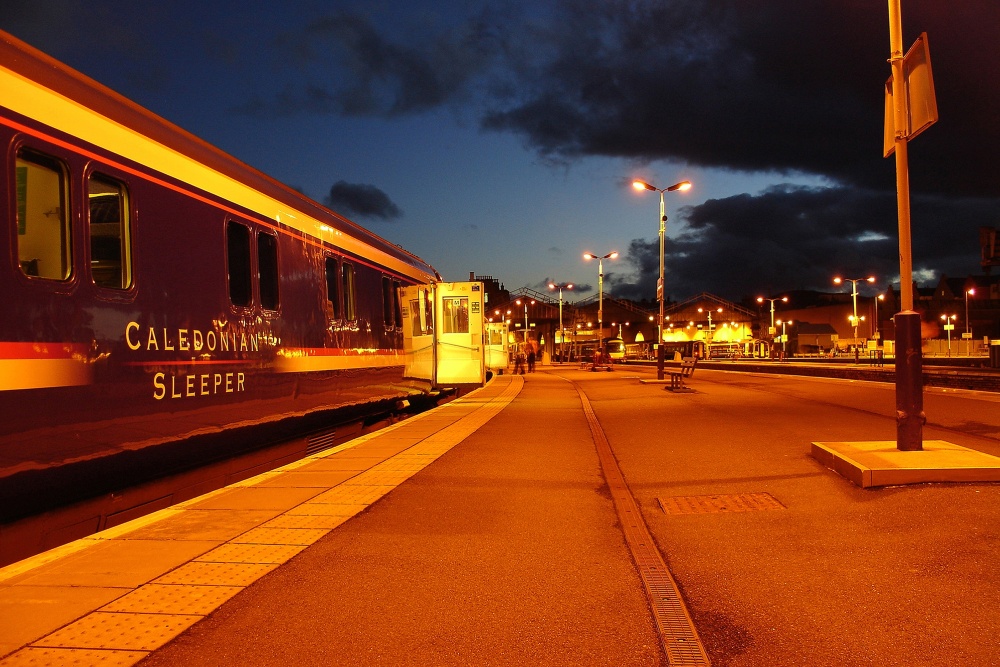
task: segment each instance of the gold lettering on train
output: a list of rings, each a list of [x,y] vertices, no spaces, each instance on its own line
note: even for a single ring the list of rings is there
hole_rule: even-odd
[[[237,331],[219,331],[213,328],[204,330],[188,328],[144,327],[139,322],[131,321],[125,325],[124,334],[125,342],[130,351],[160,352],[231,353],[259,352],[262,348],[275,348],[279,341],[271,332]],[[154,373],[152,395],[155,400],[193,398],[237,393],[246,391],[246,377],[244,372],[235,371],[202,373],[172,373],[159,371]],[[180,360],[195,365],[205,357],[197,359],[188,357]],[[178,361],[173,354],[169,360],[174,363]],[[226,358],[215,360],[225,362]]]
[[[154,400],[191,398],[224,394],[246,392],[246,380],[244,372],[232,371],[223,373],[183,374],[176,375],[159,372],[155,373],[153,379],[153,396]]]
[[[125,335],[126,341],[129,348],[134,351],[138,350],[142,344],[136,340],[133,343],[131,332],[139,330],[139,324],[135,322],[129,322],[126,326]]]

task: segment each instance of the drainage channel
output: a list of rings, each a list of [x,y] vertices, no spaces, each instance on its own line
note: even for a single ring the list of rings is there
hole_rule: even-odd
[[[651,536],[615,458],[609,442],[586,395],[577,384],[573,383],[578,392],[590,427],[605,479],[609,487],[627,543],[645,588],[670,666],[710,666],[710,662],[677,586]]]

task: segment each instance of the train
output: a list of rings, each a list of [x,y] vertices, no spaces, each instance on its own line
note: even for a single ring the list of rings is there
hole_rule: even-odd
[[[0,293],[4,294],[0,330],[0,527],[90,498],[121,499],[123,489],[203,466],[269,443],[323,433],[338,424],[371,422],[434,392],[426,381],[405,377],[400,289],[442,280],[429,263],[238,160],[12,36],[0,32],[0,145],[4,150],[0,177],[4,232],[0,238]],[[154,502],[148,497],[101,511],[64,534],[70,538],[114,524],[111,514],[134,516],[133,504],[161,505],[178,499],[168,493]]]

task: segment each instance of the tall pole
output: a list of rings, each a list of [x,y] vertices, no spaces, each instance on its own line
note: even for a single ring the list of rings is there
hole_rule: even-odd
[[[598,314],[599,324],[599,343],[598,347],[603,353],[603,258],[599,258],[599,310]]]
[[[687,181],[681,181],[669,187],[661,189],[642,180],[633,180],[633,186],[638,190],[659,191],[660,203],[659,240],[659,275],[657,285],[657,297],[659,304],[659,314],[657,352],[657,380],[664,380],[664,366],[665,352],[663,346],[664,339],[665,285],[665,237],[667,217],[665,211],[664,192],[684,191],[691,188],[691,183]]]
[[[854,328],[854,344],[857,351],[858,337],[857,333],[858,329],[857,302],[857,280],[852,278],[852,292],[853,314],[853,318],[852,320]]]
[[[903,61],[904,57],[900,0],[888,0],[890,44],[890,62],[892,74],[892,92],[899,242],[901,311],[895,315],[896,329],[896,383],[897,449],[905,451],[922,451],[922,428],[926,418],[923,410],[922,367],[920,325],[920,314],[914,311],[912,279],[912,254],[908,165],[908,104]]]
[[[657,350],[657,380],[663,380],[665,375],[664,364],[665,359],[664,340],[664,322],[665,304],[664,300],[665,284],[665,234],[667,217],[665,213],[664,190],[659,190],[659,212],[660,216],[659,225],[659,273],[657,287],[657,294],[659,310]]]

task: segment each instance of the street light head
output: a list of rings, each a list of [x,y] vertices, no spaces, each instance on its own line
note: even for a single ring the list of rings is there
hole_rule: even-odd
[[[841,278],[839,277],[835,277],[833,280],[834,284],[840,284],[843,282]]]
[[[757,297],[756,301],[759,303],[763,303],[764,302],[764,298],[762,297]]]
[[[967,290],[967,294],[972,295],[976,294],[975,293],[975,289],[973,288],[971,288]]]
[[[876,279],[875,278],[874,276],[870,276],[865,280],[870,283],[874,283]]]
[[[692,185],[690,181],[682,181],[667,188],[667,191],[686,191],[691,189]]]
[[[619,254],[617,251],[613,251],[607,255],[608,258],[613,259],[617,258]]]
[[[583,254],[583,258],[586,260],[590,260],[596,258],[594,257],[596,256],[589,252],[587,252]]]
[[[787,303],[789,299],[788,298],[787,296],[783,297],[782,296],[781,300],[783,303]]]
[[[557,288],[557,286],[553,283],[549,282],[551,283],[548,283],[548,288],[551,290],[553,290]]]
[[[565,286],[565,289],[570,290],[572,290],[574,287],[575,286],[571,283],[567,283]]]
[[[645,190],[656,191],[657,189],[652,185],[643,181],[639,180],[634,180],[632,184],[635,189],[640,190]]]

